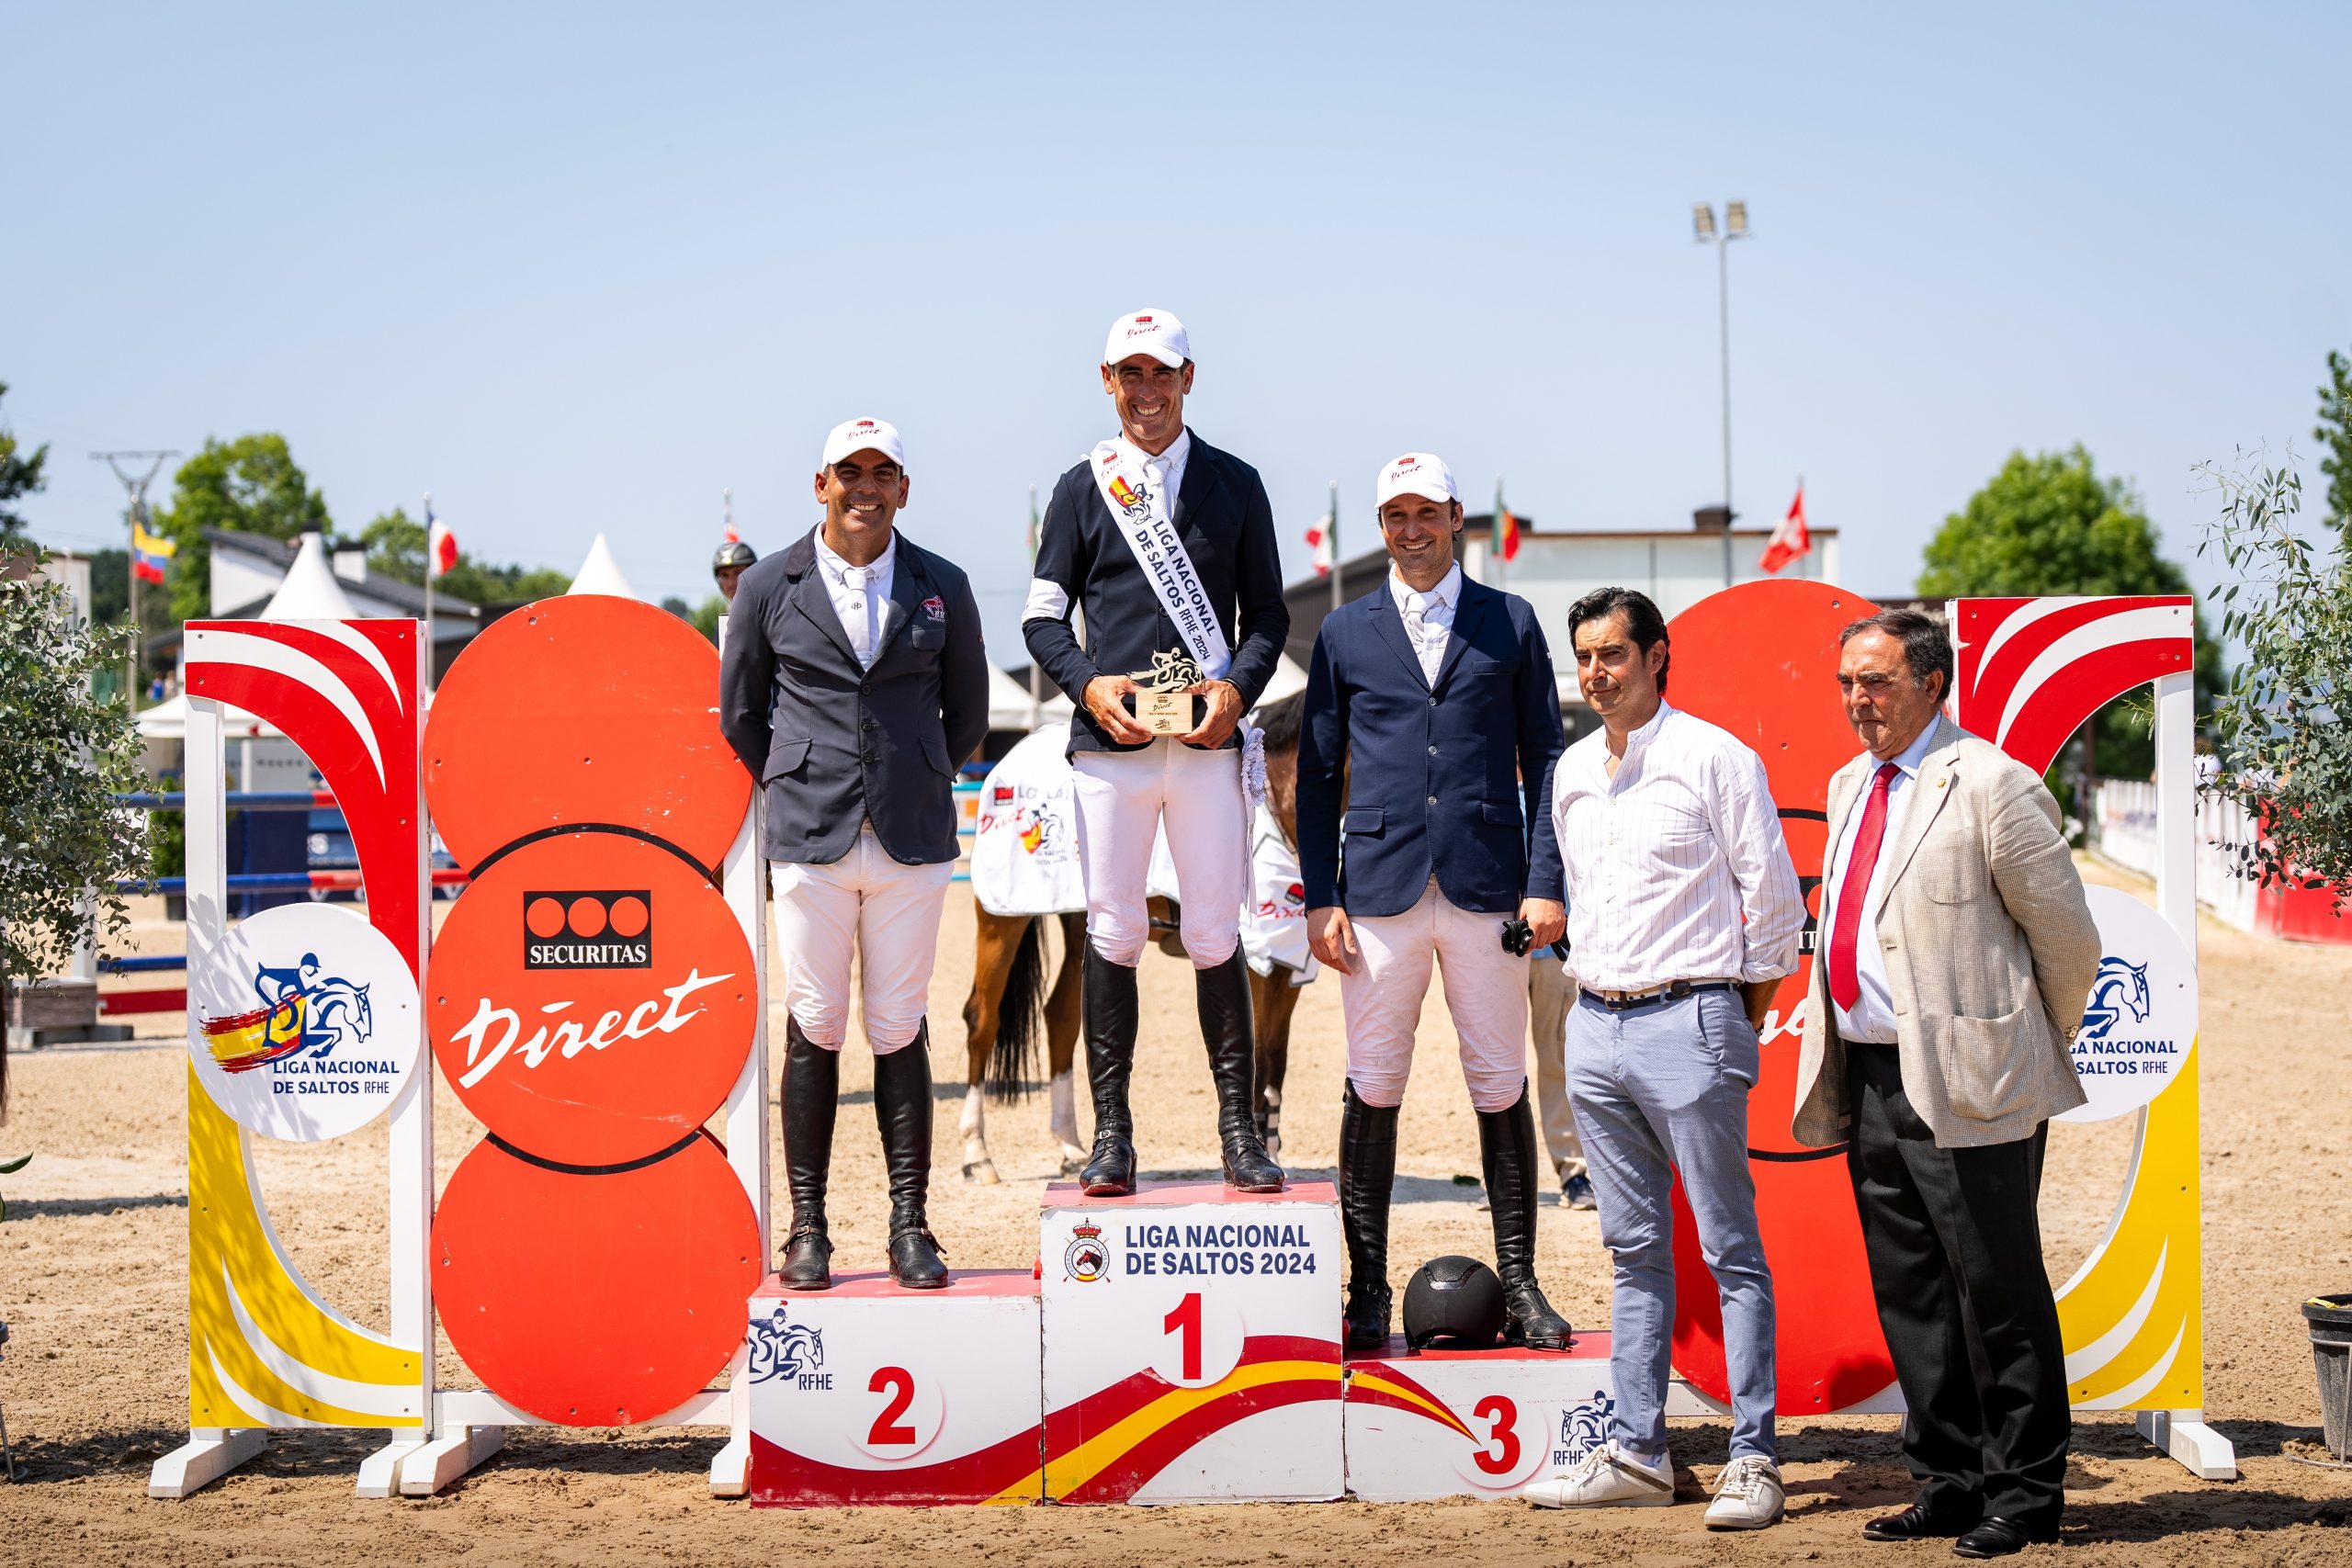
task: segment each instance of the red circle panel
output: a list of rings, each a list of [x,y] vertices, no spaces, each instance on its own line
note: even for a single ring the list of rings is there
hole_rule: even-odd
[[[711,885],[673,853],[623,835],[576,831],[531,843],[493,863],[457,901],[435,943],[426,997],[427,1026],[440,1070],[469,1111],[499,1135],[535,1156],[571,1165],[611,1165],[647,1156],[684,1138],[718,1110],[736,1080],[751,1048],[758,1002],[752,954],[732,911]],[[569,904],[583,890],[629,892],[646,905],[641,936],[538,939],[526,924],[526,910],[543,897]]]
[[[511,1404],[548,1422],[571,1426],[629,1425],[656,1417],[694,1395],[722,1371],[745,1333],[745,1301],[760,1281],[763,1249],[752,1205],[715,1142],[706,1135],[649,1166],[617,1173],[585,1175],[547,1170],[485,1142],[464,1156],[440,1200],[432,1231],[436,1306],[454,1348],[488,1388]]]
[[[1734,734],[1761,756],[1809,912],[1820,915],[1819,880],[1829,836],[1826,818],[1827,781],[1861,749],[1843,714],[1835,682],[1839,629],[1878,607],[1854,593],[1815,581],[1751,583],[1711,595],[1673,619],[1669,701]],[[1792,1140],[1800,1026],[1814,960],[1807,954],[1773,997],[1774,1025],[1760,1053],[1760,1079],[1749,1097],[1749,1144],[1758,1219],[1777,1296],[1779,1411],[1790,1416],[1825,1413],[1874,1393],[1894,1381],[1876,1313],[1843,1149],[1803,1149]],[[1678,1183],[1674,1195],[1677,1295],[1673,1363],[1696,1387],[1719,1401],[1728,1398],[1718,1293],[1703,1260],[1692,1216]]]
[[[719,733],[716,714],[719,661],[711,645],[682,619],[655,606],[616,597],[585,595],[540,601],[500,618],[465,649],[436,694],[424,740],[425,786],[434,820],[452,854],[469,868],[525,834],[571,823],[600,823],[633,828],[677,845],[705,865],[718,863],[733,841],[747,807],[752,779]]]

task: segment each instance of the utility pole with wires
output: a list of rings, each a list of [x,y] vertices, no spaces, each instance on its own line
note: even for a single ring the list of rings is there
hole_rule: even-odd
[[[150,515],[145,500],[147,490],[166,459],[181,455],[175,450],[107,451],[89,454],[94,460],[106,461],[126,490],[128,609],[132,636],[127,659],[125,696],[127,707],[135,714],[138,705],[139,664],[143,644],[143,625],[140,613],[138,535],[144,530]],[[122,464],[148,460],[146,473],[134,477]]]

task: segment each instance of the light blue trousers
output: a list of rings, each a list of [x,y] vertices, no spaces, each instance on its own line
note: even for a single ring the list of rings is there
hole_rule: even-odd
[[[1614,1260],[1611,1359],[1617,1406],[1612,1435],[1631,1451],[1655,1458],[1668,1449],[1664,1416],[1675,1298],[1670,1190],[1678,1170],[1697,1224],[1700,1246],[1719,1290],[1734,1417],[1730,1452],[1775,1459],[1775,1311],[1771,1281],[1758,1231],[1747,1146],[1748,1094],[1758,1075],[1758,1046],[1736,991],[1714,991],[1620,1013],[1580,993],[1566,1032],[1568,1089],[1598,1202],[1601,1235]]]

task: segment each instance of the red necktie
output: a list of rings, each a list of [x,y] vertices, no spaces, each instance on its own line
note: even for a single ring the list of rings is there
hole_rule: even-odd
[[[1900,770],[1890,761],[1877,770],[1840,888],[1829,950],[1829,989],[1838,1007],[1850,1012],[1860,998],[1857,949],[1861,916],[1883,838],[1891,782]]]

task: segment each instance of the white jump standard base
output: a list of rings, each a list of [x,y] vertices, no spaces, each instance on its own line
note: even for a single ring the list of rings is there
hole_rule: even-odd
[[[1283,1193],[1254,1195],[1203,1182],[1147,1184],[1132,1198],[1089,1199],[1073,1184],[1055,1184],[1045,1196],[1040,1262],[1044,1325],[1045,1496],[1057,1503],[1161,1503],[1334,1500],[1342,1494],[1340,1314],[1343,1254],[1334,1190],[1329,1182],[1298,1183]]]

